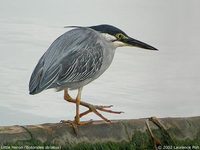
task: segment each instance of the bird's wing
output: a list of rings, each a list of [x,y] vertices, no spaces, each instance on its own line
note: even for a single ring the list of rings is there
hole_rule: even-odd
[[[93,77],[98,71],[101,67],[103,59],[103,49],[101,41],[99,35],[94,30],[86,28],[77,28],[65,33],[55,40],[39,61],[34,71],[33,71],[29,85],[29,89],[31,94],[35,94],[41,92],[41,91],[50,87],[54,84],[61,85],[67,83],[81,81]]]

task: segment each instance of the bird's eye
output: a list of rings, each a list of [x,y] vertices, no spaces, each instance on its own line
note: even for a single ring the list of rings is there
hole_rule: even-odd
[[[116,35],[117,39],[123,39],[125,36],[123,34],[119,33],[117,34]]]

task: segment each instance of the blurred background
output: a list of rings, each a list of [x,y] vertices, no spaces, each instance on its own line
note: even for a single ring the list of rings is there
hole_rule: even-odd
[[[75,114],[75,105],[67,102],[63,100],[63,92],[54,92],[54,90],[48,90],[33,96],[28,94],[28,84],[32,72],[39,59],[55,39],[62,34],[70,29],[62,28],[68,25],[75,25],[88,26],[102,24],[111,24],[123,30],[130,36],[147,43],[159,49],[159,52],[147,51],[143,49],[135,48],[118,48],[113,62],[111,66],[101,77],[85,87],[83,90],[82,100],[95,104],[114,105],[113,110],[124,111],[125,113],[120,115],[108,114],[103,114],[110,119],[128,119],[154,116],[161,117],[180,117],[195,116],[200,114],[200,51],[200,47],[199,43],[200,37],[200,1],[196,0],[175,0],[171,1],[161,0],[109,0],[89,0],[85,1],[79,0],[36,0],[32,1],[22,0],[15,1],[9,0],[0,0],[0,125],[27,124],[35,124],[51,122],[58,122],[63,119],[68,120],[73,118]],[[91,114],[82,119],[84,120],[91,119],[100,119],[96,116]],[[70,91],[75,96],[77,91]]]

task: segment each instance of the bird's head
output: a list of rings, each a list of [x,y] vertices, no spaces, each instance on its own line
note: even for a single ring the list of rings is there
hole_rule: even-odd
[[[105,25],[100,25],[88,27],[90,28],[101,33],[105,38],[113,43],[115,47],[130,46],[138,47],[141,48],[149,50],[157,50],[157,49],[145,43],[132,38],[127,35],[126,33],[119,29],[115,27],[110,25],[107,25],[103,24]]]

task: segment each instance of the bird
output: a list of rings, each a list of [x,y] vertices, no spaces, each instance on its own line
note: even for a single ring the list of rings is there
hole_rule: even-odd
[[[65,26],[71,29],[60,36],[53,42],[39,60],[31,76],[29,84],[29,94],[33,95],[41,92],[47,89],[55,88],[58,91],[64,91],[64,100],[76,104],[76,113],[73,121],[72,122],[77,125],[81,125],[84,123],[80,121],[80,118],[92,112],[94,113],[106,122],[112,122],[102,115],[99,111],[117,114],[123,113],[120,111],[114,111],[110,109],[113,105],[106,106],[102,105],[95,105],[82,101],[81,95],[83,87],[90,83],[99,77],[108,69],[111,64],[115,54],[116,48],[121,47],[128,46],[142,48],[148,50],[152,50],[156,51],[159,50],[150,45],[128,36],[125,32],[118,28],[114,26],[106,24],[100,24],[102,25],[88,26]],[[76,98],[72,98],[69,94],[69,90],[78,90]],[[79,109],[80,105],[89,109],[81,113]]]

